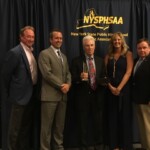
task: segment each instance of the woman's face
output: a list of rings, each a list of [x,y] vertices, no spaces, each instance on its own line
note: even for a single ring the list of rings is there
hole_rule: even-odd
[[[122,44],[122,41],[120,36],[116,35],[113,39],[113,44],[114,48],[118,48],[116,49],[121,48]]]

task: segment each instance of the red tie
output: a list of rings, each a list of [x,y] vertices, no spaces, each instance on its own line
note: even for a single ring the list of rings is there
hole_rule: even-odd
[[[93,58],[89,58],[88,62],[89,64],[89,69],[90,83],[91,87],[94,91],[96,89],[95,76],[96,71],[95,70],[93,63]]]

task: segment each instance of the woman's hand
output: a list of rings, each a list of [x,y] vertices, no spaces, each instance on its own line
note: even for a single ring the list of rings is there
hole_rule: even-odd
[[[117,88],[113,86],[109,83],[108,86],[113,95],[119,96],[118,95],[120,94],[120,90]]]

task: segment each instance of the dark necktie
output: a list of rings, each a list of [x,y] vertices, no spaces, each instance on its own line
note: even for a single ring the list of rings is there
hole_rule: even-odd
[[[62,58],[59,50],[57,51],[58,57],[61,61],[62,64]]]
[[[139,59],[136,64],[134,68],[134,75],[135,73],[141,64],[143,60],[144,59],[140,58]]]
[[[90,85],[93,90],[95,90],[96,89],[95,76],[96,73],[93,62],[93,58],[89,58],[88,60],[89,66],[89,71],[90,81]]]

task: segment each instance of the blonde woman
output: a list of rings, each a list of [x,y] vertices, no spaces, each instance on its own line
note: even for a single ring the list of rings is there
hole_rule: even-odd
[[[107,75],[109,79],[107,99],[108,112],[109,140],[110,148],[113,150],[119,150],[121,149],[126,150],[130,150],[132,149],[131,128],[131,106],[130,91],[130,87],[129,80],[132,72],[133,64],[133,60],[132,53],[127,45],[124,37],[122,33],[118,32],[112,35],[110,42],[109,49],[108,53],[105,58],[105,63],[107,70]]]

